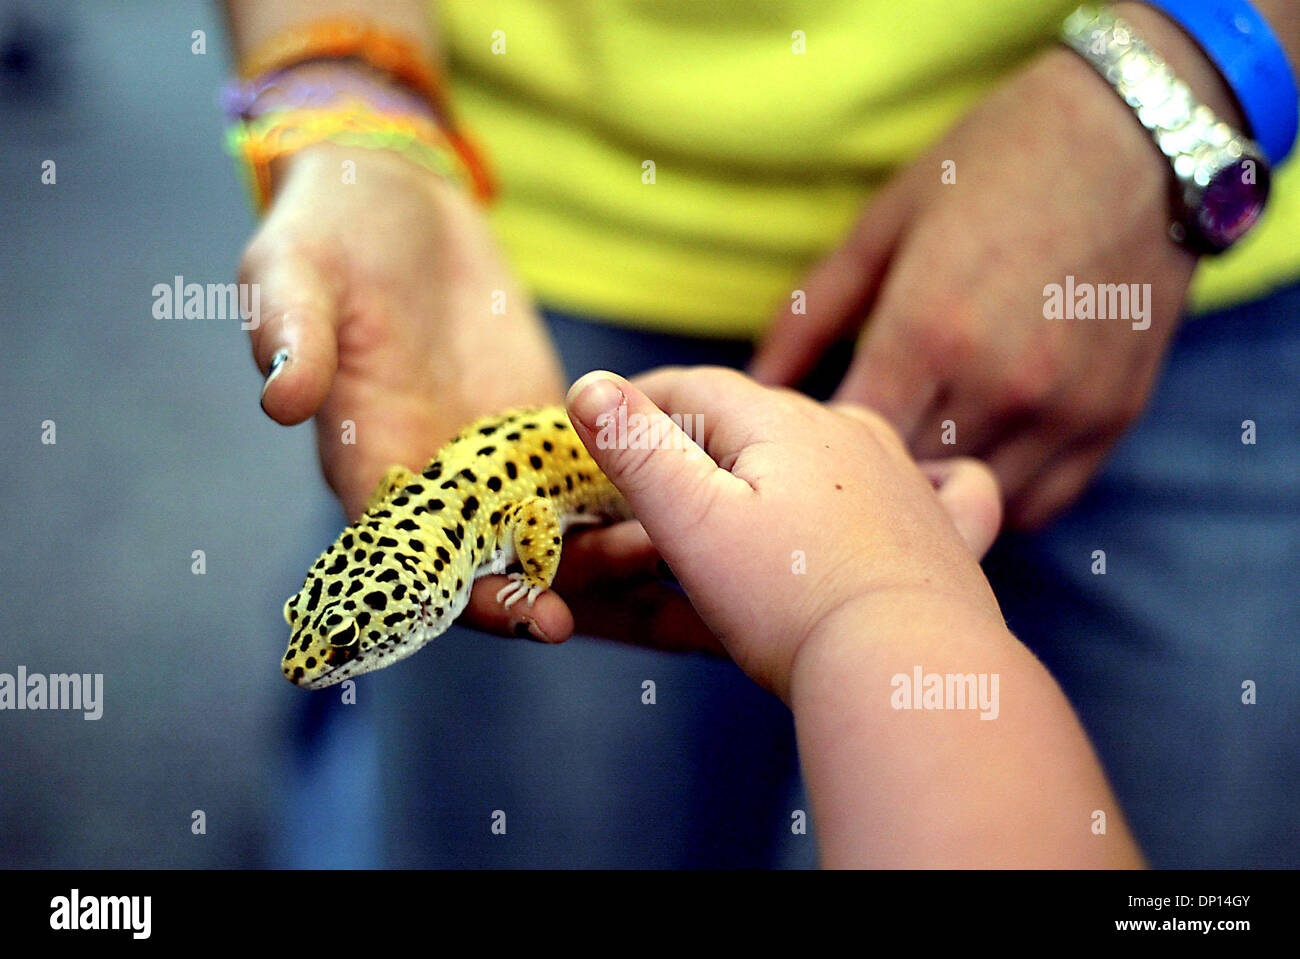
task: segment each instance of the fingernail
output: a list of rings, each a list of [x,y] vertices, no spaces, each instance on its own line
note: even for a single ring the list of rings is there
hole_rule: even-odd
[[[263,398],[267,390],[271,384],[283,370],[289,358],[289,349],[286,347],[282,347],[275,352],[271,358],[268,370],[261,393]]]
[[[532,620],[524,619],[515,624],[513,631],[515,636],[522,638],[530,638],[545,643],[549,643],[552,641],[541,630],[539,626]]]
[[[598,421],[603,414],[612,413],[624,402],[624,394],[609,374],[602,371],[597,371],[587,374],[574,383],[569,392],[567,400],[570,409],[574,416],[590,430],[597,430],[601,426]]]

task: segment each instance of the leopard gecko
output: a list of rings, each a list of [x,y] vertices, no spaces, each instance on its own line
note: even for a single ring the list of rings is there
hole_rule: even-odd
[[[517,560],[520,568],[496,597],[507,607],[524,598],[530,605],[552,582],[558,568],[564,531],[575,524],[608,522],[631,517],[627,504],[587,452],[561,406],[511,410],[467,425],[418,475],[401,466],[392,466],[370,498],[360,519],[346,528],[312,566],[300,591],[286,601],[283,612],[292,634],[282,661],[283,676],[302,688],[317,689],[396,663],[446,631],[466,607],[473,581],[480,576],[505,572]]]

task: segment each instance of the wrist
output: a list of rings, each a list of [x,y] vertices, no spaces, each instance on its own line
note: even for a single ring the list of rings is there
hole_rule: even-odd
[[[942,648],[946,657],[967,649],[973,654],[993,648],[1020,645],[1007,629],[991,589],[944,591],[927,586],[899,587],[876,590],[843,604],[821,618],[793,651],[784,683],[775,690],[793,711],[802,702],[820,698],[820,691],[850,682],[852,676],[877,665],[894,670],[901,652],[910,658],[923,657],[927,650]]]

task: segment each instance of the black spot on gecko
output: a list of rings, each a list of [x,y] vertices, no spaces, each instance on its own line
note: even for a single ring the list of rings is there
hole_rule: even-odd
[[[553,444],[548,440],[543,440],[543,450],[549,453],[553,451]]]
[[[549,491],[550,495],[554,497],[559,495],[560,490],[558,485],[553,485]]]
[[[424,543],[420,540],[412,539],[409,542],[409,547],[417,552],[423,552],[425,547]]]
[[[393,581],[399,579],[399,573],[394,569],[387,569],[376,577],[374,581],[380,583]],[[360,588],[361,584],[354,584],[354,588]]]
[[[371,566],[376,566],[382,563],[386,554],[381,550],[371,554],[369,562]]]
[[[499,523],[502,517],[502,513],[499,511],[495,511],[490,515],[489,522],[491,526],[495,528]]]
[[[405,594],[407,588],[403,585],[399,584],[393,588],[392,597],[395,600],[400,600]]]
[[[440,488],[445,489],[453,489],[457,487],[457,480],[453,478],[448,480],[441,484]]]
[[[367,605],[376,610],[381,611],[385,609],[387,604],[387,597],[382,591],[373,591],[366,594],[364,598]]]
[[[331,566],[326,572],[330,575],[339,575],[347,566],[347,556],[340,554]]]
[[[521,438],[521,432],[516,431],[509,433],[506,437],[506,439],[511,442],[518,442]]]
[[[542,460],[537,454],[532,454],[529,459],[530,465],[536,470],[540,470],[543,464]]]
[[[451,563],[451,555],[444,547],[438,546],[435,551],[437,556],[443,563]]]
[[[465,520],[471,520],[479,508],[479,500],[475,497],[470,495],[466,500],[461,510],[462,516]]]
[[[394,528],[405,531],[415,531],[420,527],[412,519],[406,519],[396,523]]]
[[[442,465],[440,462],[435,462],[425,469],[421,475],[427,479],[432,480],[436,480],[441,477]]]
[[[461,470],[459,475],[471,483],[477,483],[477,477],[470,469],[466,468]]]
[[[405,619],[405,615],[400,612],[396,612],[384,617],[383,624],[388,627],[391,627],[401,622]]]
[[[399,544],[397,540],[391,537],[383,537],[378,540],[378,545],[382,547],[391,548],[397,547]]]
[[[507,475],[510,480],[515,480],[518,475],[517,467],[513,461],[507,461],[505,465]]]
[[[544,487],[538,486],[535,491],[535,496],[542,497],[546,495],[546,491]]]
[[[403,495],[394,499],[391,505],[398,507],[405,507],[409,502],[409,497]]]
[[[490,436],[498,429],[498,425],[494,424],[480,428],[479,433],[484,436]]]
[[[423,485],[416,483],[418,484],[410,484],[403,489],[403,495],[416,496],[422,494],[425,489]]]
[[[327,595],[334,597],[338,596],[344,583],[340,580],[336,580],[331,583],[327,590]]]
[[[496,447],[491,445],[480,448],[475,455],[482,456],[491,456],[495,451]]]
[[[354,540],[353,535],[349,533],[342,538],[341,545],[343,549],[348,549],[352,548]]]
[[[308,612],[314,611],[318,604],[320,599],[323,586],[323,580],[317,579],[313,584],[312,588],[309,594],[307,609]]]
[[[366,553],[364,549],[358,548],[353,554],[353,559],[356,561],[360,561],[365,558]]]
[[[566,488],[569,492],[573,490],[573,477],[566,474],[565,478],[566,482]]]
[[[492,492],[498,492],[502,487],[502,481],[497,475],[489,478],[486,485]]]

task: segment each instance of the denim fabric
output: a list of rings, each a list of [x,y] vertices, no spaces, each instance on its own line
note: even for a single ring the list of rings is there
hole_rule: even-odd
[[[1150,864],[1159,867],[1300,867],[1300,461],[1300,286],[1292,286],[1261,301],[1188,320],[1174,341],[1165,372],[1143,419],[1122,440],[1088,493],[1051,528],[1036,536],[1004,536],[985,564],[1011,628],[1045,663],[1067,692],[1099,752]],[[1093,574],[1093,551],[1105,551],[1105,574]],[[1243,704],[1243,683],[1256,684],[1256,705]],[[1256,425],[1255,445],[1242,443],[1246,419]]]

